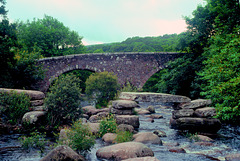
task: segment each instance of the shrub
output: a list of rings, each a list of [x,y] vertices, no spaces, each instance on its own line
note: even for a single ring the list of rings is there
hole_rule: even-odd
[[[39,149],[42,154],[44,150],[47,143],[47,140],[45,139],[46,135],[45,134],[41,134],[38,132],[32,132],[29,137],[23,136],[19,138],[19,140],[23,149],[28,150],[32,148],[34,148]]]
[[[117,93],[117,90],[119,86],[117,80],[117,76],[112,73],[107,72],[104,72],[100,73],[95,73],[91,75],[90,76],[86,81],[86,94],[91,97],[95,99],[96,99],[97,107],[106,106],[107,106],[108,102],[109,101],[114,98]]]
[[[127,131],[117,131],[117,136],[115,140],[116,143],[119,143],[132,141],[133,135],[131,132]]]
[[[69,144],[73,149],[78,151],[82,153],[86,151],[88,151],[93,147],[95,143],[95,139],[90,130],[88,126],[89,125],[84,124],[79,120],[75,122],[74,122],[72,126],[68,131],[67,129],[67,136],[69,140]]]
[[[19,124],[21,121],[24,114],[29,111],[29,107],[31,106],[30,99],[30,97],[23,93],[16,94],[18,93],[15,91],[13,91],[9,93],[0,93],[0,106],[2,106],[5,108],[2,108],[3,112],[6,116],[9,122],[9,123],[14,124]]]
[[[72,75],[68,75],[57,78],[54,84],[50,87],[50,91],[47,95],[45,101],[45,106],[47,107],[48,111],[48,121],[52,127],[53,126],[60,124],[65,123],[71,120],[74,120],[80,115],[81,111],[80,107],[81,95],[81,91],[79,87],[80,80],[74,76]]]
[[[123,92],[138,92],[142,90],[140,89],[139,89],[133,85],[129,82],[125,82],[127,83],[122,87],[120,91]]]
[[[100,126],[99,135],[101,138],[104,134],[109,133],[116,133],[117,128],[117,124],[115,119],[114,116],[115,115],[108,115],[107,117],[103,117],[100,122]]]

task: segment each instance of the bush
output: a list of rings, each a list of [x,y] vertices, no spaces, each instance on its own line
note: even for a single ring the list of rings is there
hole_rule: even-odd
[[[50,87],[50,91],[47,95],[45,101],[45,106],[47,107],[48,111],[48,121],[52,127],[59,124],[66,123],[69,121],[74,120],[80,116],[81,112],[80,104],[81,98],[81,91],[79,87],[80,80],[74,76],[72,75],[65,75],[67,76],[62,76],[56,79],[55,83]]]
[[[104,72],[100,73],[95,73],[91,75],[90,76],[86,81],[86,94],[91,97],[95,99],[96,99],[97,107],[106,106],[107,106],[108,102],[109,101],[114,98],[117,93],[117,90],[119,86],[117,80],[117,76],[112,73],[107,72]]]
[[[80,152],[81,153],[88,151],[93,147],[95,143],[95,139],[91,132],[89,128],[86,124],[82,124],[81,120],[74,122],[71,128],[72,129],[67,130],[67,136],[69,140],[69,144],[71,148]]]
[[[30,101],[30,97],[23,93],[17,94],[17,92],[15,91],[13,91],[9,93],[0,93],[0,106],[3,106],[2,111],[3,109],[3,112],[6,116],[8,120],[9,123],[13,124],[17,124],[21,123],[22,118],[25,113],[28,112],[31,105]]]
[[[103,117],[100,122],[100,126],[99,135],[101,138],[104,134],[109,133],[116,133],[117,128],[117,124],[115,118],[114,120],[114,115],[108,115],[107,117]]]
[[[117,136],[115,140],[116,143],[119,143],[132,141],[133,135],[131,132],[127,131],[117,131]]]

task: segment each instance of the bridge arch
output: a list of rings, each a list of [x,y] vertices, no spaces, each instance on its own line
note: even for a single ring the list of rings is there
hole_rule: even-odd
[[[117,75],[119,84],[125,84],[127,81],[138,88],[141,88],[150,77],[155,73],[164,68],[166,63],[171,60],[181,57],[185,53],[155,53],[151,52],[137,53],[130,53],[105,53],[83,54],[71,55],[56,57],[45,58],[38,61],[38,65],[42,65],[42,66],[45,71],[45,78],[36,85],[36,89],[37,88],[45,93],[49,87],[52,80],[64,73],[74,70],[89,70],[95,72],[101,72],[105,71],[112,72]]]

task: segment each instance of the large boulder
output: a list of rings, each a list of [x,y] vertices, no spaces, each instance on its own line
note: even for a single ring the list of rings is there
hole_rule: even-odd
[[[181,130],[188,130],[194,132],[199,132],[212,133],[216,133],[221,127],[221,123],[219,119],[211,118],[201,118],[183,117],[185,118],[173,119],[171,117],[170,122],[171,128]]]
[[[172,112],[172,116],[175,120],[176,119],[183,117],[193,117],[194,113],[194,110],[192,109],[182,109],[180,110],[175,110]]]
[[[117,129],[120,131],[128,131],[132,133],[134,133],[134,127],[131,125],[123,124],[119,124],[121,125],[118,125]]]
[[[203,99],[196,99],[198,100],[194,100],[190,102],[184,103],[179,104],[178,108],[179,107],[181,109],[195,109],[203,107],[211,104],[212,103],[211,100]]]
[[[45,111],[33,111],[25,113],[22,119],[23,122],[25,123],[34,124],[41,123],[43,120],[46,113]]]
[[[60,145],[62,146],[59,146],[54,149],[48,153],[45,157],[40,160],[41,161],[68,161],[66,160],[73,161],[85,161],[85,158],[82,156],[78,154],[69,147],[64,145]]]
[[[139,122],[139,116],[133,115],[117,115],[116,118],[116,122],[118,125],[122,124],[126,124],[131,125],[135,128],[139,128],[140,123]]]
[[[149,156],[154,156],[154,154],[152,150],[150,148],[143,144],[138,142],[124,142],[126,143],[122,143],[109,146],[104,147],[99,149],[96,153],[97,157],[101,159],[105,159],[120,160],[132,158],[142,157]]]
[[[135,101],[127,100],[114,100],[116,101],[112,101],[112,107],[116,109],[132,109],[138,107],[138,105]]]
[[[125,100],[130,100],[138,102],[154,102],[171,103],[183,103],[190,102],[191,100],[191,99],[185,96],[174,95],[161,93],[157,93],[143,92],[122,92],[119,97],[120,99]]]
[[[93,132],[91,133],[95,135],[99,133],[100,127],[100,123],[87,123],[88,127],[89,125],[90,131]]]
[[[43,100],[31,100],[33,101],[29,101],[31,102],[31,106],[41,106],[45,103],[44,102]]]
[[[123,109],[125,110],[121,109],[116,109],[112,107],[111,106],[110,111],[112,114],[123,115],[133,115],[134,114],[133,109]]]
[[[162,145],[162,142],[160,138],[155,134],[151,132],[141,132],[139,133],[138,133],[134,135],[133,136],[134,141],[137,142],[146,143],[157,144]]]
[[[137,158],[133,158],[122,160],[123,161],[160,161],[155,157],[141,157]]]
[[[107,133],[103,135],[102,140],[107,143],[114,143],[117,136],[117,134],[115,133]]]
[[[205,108],[200,108],[195,110],[194,114],[198,117],[207,117],[205,118],[210,117],[216,116],[216,109],[212,107],[203,107]]]

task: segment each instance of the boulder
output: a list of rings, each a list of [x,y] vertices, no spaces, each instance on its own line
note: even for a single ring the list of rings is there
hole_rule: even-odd
[[[117,134],[115,133],[107,133],[103,135],[102,140],[107,143],[112,143],[110,144],[114,143],[117,136]]]
[[[138,105],[135,101],[127,100],[114,100],[116,101],[112,101],[112,107],[116,109],[132,109],[138,107]]]
[[[157,130],[156,129],[153,133],[157,135],[159,137],[166,137],[166,133],[163,131]]]
[[[194,114],[198,117],[203,117],[204,118],[216,116],[216,109],[212,107],[203,107],[205,108],[200,108],[195,110]]]
[[[151,112],[145,109],[141,109],[136,112],[140,115],[152,114],[151,113]]]
[[[40,123],[44,117],[44,115],[47,113],[43,111],[33,111],[25,113],[22,119],[23,122],[33,124]]]
[[[59,146],[54,149],[48,153],[45,157],[40,160],[41,161],[54,161],[52,160],[60,161],[64,161],[68,160],[75,161],[85,161],[85,158],[82,156],[78,154],[69,147],[64,145],[60,145],[62,146]]]
[[[192,101],[187,103],[183,103],[179,104],[178,108],[179,107],[181,109],[195,109],[203,107],[207,105],[210,105],[212,103],[211,100],[203,99],[196,99],[198,100],[194,100]]]
[[[135,128],[139,128],[140,123],[139,122],[139,116],[133,115],[117,115],[116,118],[116,122],[118,125],[122,124],[126,124],[131,125]]]
[[[133,115],[134,113],[133,114],[133,109],[116,109],[112,107],[111,106],[110,111],[112,114],[123,115]]]
[[[162,115],[152,114],[151,113],[150,118],[155,119],[160,119],[164,117]]]
[[[43,92],[39,91],[32,90],[28,90],[12,89],[0,88],[0,92],[3,93],[9,93],[13,91],[14,91],[19,94],[20,93],[24,93],[30,97],[32,101],[33,100],[40,100],[45,98],[45,94]]]
[[[99,133],[100,125],[100,123],[87,123],[88,127],[89,125],[90,131],[91,131],[93,135],[95,135]]]
[[[141,157],[150,156],[154,156],[154,154],[152,150],[150,148],[143,144],[138,142],[124,142],[126,143],[121,143],[109,146],[104,147],[99,149],[98,150],[96,153],[97,157],[101,159],[105,159],[110,160],[110,159],[115,160],[121,160],[125,159]]]
[[[121,161],[160,161],[155,157],[140,157],[136,158],[132,158],[123,160]]]
[[[43,106],[33,106],[31,110],[34,111],[45,111],[47,109]]]
[[[211,118],[201,118],[183,117],[185,118],[173,119],[171,117],[170,122],[171,128],[175,129],[184,130],[188,130],[192,132],[200,132],[213,133],[217,133],[218,129],[219,131],[221,127],[221,123],[219,119]]]
[[[89,115],[89,116],[97,114],[98,111],[95,107],[91,106],[84,106],[86,107],[82,107],[82,109],[83,113]]]
[[[134,133],[134,127],[131,125],[123,124],[119,124],[121,125],[118,125],[117,129],[120,131],[128,131],[132,133]]]
[[[201,135],[197,135],[198,141],[206,142],[210,142],[214,141],[214,140],[207,136]]]
[[[237,154],[230,154],[225,157],[225,160],[228,161],[239,161],[240,159],[240,153],[235,153]]]
[[[60,141],[65,145],[69,145],[69,140],[67,136],[67,129],[61,129],[59,135],[59,141]]]
[[[183,103],[190,102],[191,100],[191,99],[185,96],[174,95],[161,93],[157,93],[143,92],[121,92],[119,98],[119,99],[126,100],[130,100],[138,102],[154,102],[171,103]]]
[[[151,106],[148,106],[146,110],[147,110],[151,113],[155,113],[155,107]]]
[[[180,110],[175,110],[172,112],[172,116],[175,120],[176,119],[183,117],[193,117],[194,113],[194,110],[192,109],[182,109]]]
[[[133,135],[133,138],[135,142],[147,143],[156,144],[162,145],[162,142],[160,138],[155,134],[151,132],[140,132],[138,133]]]
[[[31,100],[33,101],[29,101],[31,102],[31,106],[41,106],[45,103],[44,102],[43,100]]]
[[[102,118],[107,116],[110,114],[107,112],[100,112],[95,115],[92,115],[89,119],[90,122],[95,123],[99,122]]]
[[[179,153],[186,153],[186,152],[183,148],[175,147],[174,148],[170,148],[169,150],[170,152]]]

